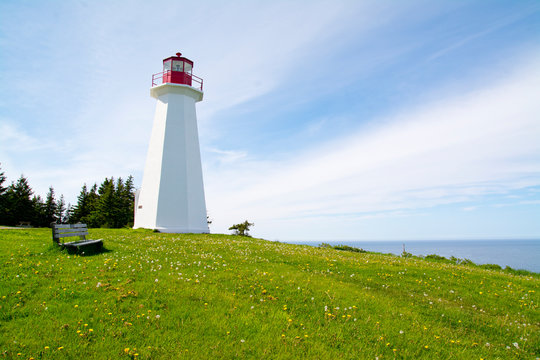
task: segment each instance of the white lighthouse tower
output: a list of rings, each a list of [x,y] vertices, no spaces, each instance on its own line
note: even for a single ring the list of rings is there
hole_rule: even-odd
[[[136,196],[134,228],[146,228],[171,233],[209,233],[208,227],[202,173],[195,104],[203,99],[202,79],[192,74],[193,62],[177,53],[176,55],[163,60],[163,72],[153,75],[150,94],[157,102],[152,132],[148,150],[142,185]]]

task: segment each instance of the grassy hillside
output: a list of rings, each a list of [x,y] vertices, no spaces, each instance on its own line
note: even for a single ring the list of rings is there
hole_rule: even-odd
[[[70,255],[53,247],[49,229],[0,230],[0,358],[70,359],[115,358],[164,359],[187,358],[301,358],[418,359],[532,359],[540,357],[540,313],[538,308],[540,281],[538,274],[520,275],[462,265],[369,253],[359,253],[278,243],[226,235],[178,235],[129,230],[90,230],[91,238],[103,238],[108,252],[91,256]]]

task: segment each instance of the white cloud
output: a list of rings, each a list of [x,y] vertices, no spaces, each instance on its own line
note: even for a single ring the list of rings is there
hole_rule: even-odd
[[[221,166],[227,166],[231,163],[236,162],[247,157],[247,151],[229,150],[224,150],[213,148],[207,148],[206,151],[212,153],[217,154],[217,159]]]
[[[10,147],[18,147],[19,151],[33,151],[45,148],[51,145],[46,141],[41,141],[27,134],[24,130],[19,127],[13,125],[4,118],[0,124],[0,142],[2,145],[1,151]]]
[[[526,187],[540,185],[540,103],[537,90],[540,86],[539,57],[535,54],[531,63],[512,76],[501,80],[495,85],[461,94],[414,109],[404,109],[400,114],[382,121],[383,125],[358,129],[346,138],[336,139],[300,155],[274,163],[253,161],[238,162],[226,170],[209,170],[205,173],[208,205],[215,217],[216,231],[226,231],[225,226],[247,218],[258,223],[258,235],[284,237],[285,223],[293,219],[301,226],[312,227],[323,217],[357,217],[367,213],[405,211],[473,200],[486,195],[499,194]]]

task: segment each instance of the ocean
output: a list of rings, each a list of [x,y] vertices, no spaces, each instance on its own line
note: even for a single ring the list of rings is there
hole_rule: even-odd
[[[497,264],[504,268],[508,266],[514,269],[522,269],[538,273],[540,273],[540,240],[519,240],[457,240],[417,241],[331,241],[333,240],[315,242],[309,241],[283,241],[289,243],[317,246],[323,242],[333,245],[347,245],[374,252],[387,253],[398,255],[402,253],[404,244],[406,251],[414,255],[424,255],[436,254],[448,258],[452,256],[463,259],[468,259],[478,264]]]

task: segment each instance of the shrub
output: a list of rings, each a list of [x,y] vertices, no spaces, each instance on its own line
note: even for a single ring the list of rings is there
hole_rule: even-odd
[[[318,245],[320,246],[318,247],[325,248],[329,248],[342,251],[347,251],[351,252],[364,253],[367,251],[361,248],[352,247],[347,245],[336,245],[334,246],[327,243],[322,243]]]
[[[444,257],[439,255],[433,254],[429,254],[431,255],[427,255],[426,254],[425,259],[440,260],[449,260]]]
[[[239,224],[235,224],[228,229],[230,230],[234,230],[234,234],[236,235],[250,237],[249,233],[247,232],[251,229],[249,228],[254,225],[254,223],[250,223],[246,220],[245,222]]]
[[[363,253],[367,252],[366,251],[365,249],[353,247],[346,245],[337,245],[333,247],[333,248],[337,250],[354,252]]]
[[[502,270],[502,267],[500,265],[494,264],[484,264],[479,266],[482,268],[493,270]]]

